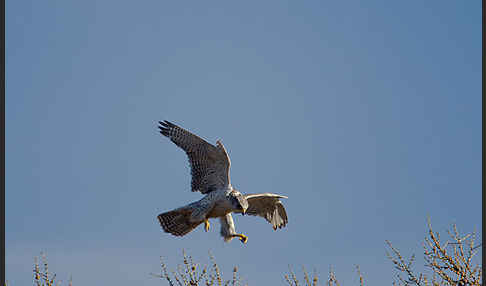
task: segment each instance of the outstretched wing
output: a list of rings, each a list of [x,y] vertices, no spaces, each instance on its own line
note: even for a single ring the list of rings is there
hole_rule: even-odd
[[[259,194],[249,194],[245,195],[249,205],[246,211],[246,214],[258,216],[265,218],[268,222],[272,224],[274,230],[284,227],[287,223],[288,219],[285,208],[279,199],[282,198],[288,198],[285,196],[268,193],[263,193]]]
[[[222,143],[217,140],[217,147],[211,144],[194,134],[168,121],[163,122],[159,121],[159,125],[160,133],[168,138],[185,151],[188,157],[191,168],[191,188],[193,192],[199,191],[204,194],[208,193],[214,190],[227,187],[230,183],[229,173],[230,163],[229,157]]]

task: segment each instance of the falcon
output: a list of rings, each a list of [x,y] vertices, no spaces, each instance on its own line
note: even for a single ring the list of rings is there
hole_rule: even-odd
[[[286,211],[280,199],[288,197],[271,193],[243,194],[233,188],[230,182],[230,159],[226,150],[222,143],[218,140],[215,146],[194,134],[168,121],[159,122],[160,133],[168,138],[179,147],[184,150],[188,157],[191,169],[191,191],[200,192],[205,196],[200,200],[187,205],[158,215],[157,217],[162,229],[166,232],[176,236],[184,236],[203,223],[206,233],[210,228],[209,218],[219,218],[221,226],[220,233],[226,243],[237,237],[242,243],[246,243],[248,239],[246,235],[236,232],[232,213],[237,213],[263,217],[272,225],[274,230],[286,226],[288,220]]]

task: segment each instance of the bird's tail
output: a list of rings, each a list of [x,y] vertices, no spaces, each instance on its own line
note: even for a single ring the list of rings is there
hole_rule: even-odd
[[[192,222],[190,219],[193,209],[189,207],[183,207],[171,211],[160,214],[157,217],[163,230],[176,236],[183,236],[191,231],[197,227],[202,222]]]

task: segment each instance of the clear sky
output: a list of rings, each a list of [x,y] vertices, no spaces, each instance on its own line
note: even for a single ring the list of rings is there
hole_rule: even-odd
[[[343,285],[358,285],[354,264],[359,264],[367,282],[377,285],[390,285],[394,276],[392,263],[385,256],[385,239],[389,240],[406,255],[417,254],[419,270],[423,264],[421,243],[426,233],[426,217],[430,216],[434,230],[444,232],[454,222],[462,232],[481,231],[481,1],[192,1],[6,1],[6,272],[12,286],[31,285],[33,258],[46,251],[51,271],[65,282],[71,274],[75,285],[165,285],[148,273],[158,272],[160,255],[173,267],[180,262],[183,248],[200,263],[208,263],[207,254],[211,250],[227,276],[235,264],[249,285],[280,285],[289,263],[300,273],[301,266],[316,270],[325,278],[331,265]],[[236,240],[225,244],[219,235],[219,221],[213,221],[211,232],[205,233],[202,226],[181,239],[163,232],[155,218],[158,214],[200,199],[202,195],[190,192],[189,167],[184,152],[157,132],[157,121],[166,119],[193,131],[212,143],[221,138],[231,157],[232,185],[244,193],[273,192],[289,196],[284,202],[290,219],[287,228],[275,232],[263,218],[235,216],[236,230],[250,236],[246,246]]]

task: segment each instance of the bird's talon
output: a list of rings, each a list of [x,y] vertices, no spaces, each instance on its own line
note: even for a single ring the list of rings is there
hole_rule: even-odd
[[[240,240],[243,244],[246,244],[248,240],[248,237],[242,234],[241,233]]]
[[[208,219],[206,219],[205,222],[205,231],[208,232],[210,228],[210,224]]]

